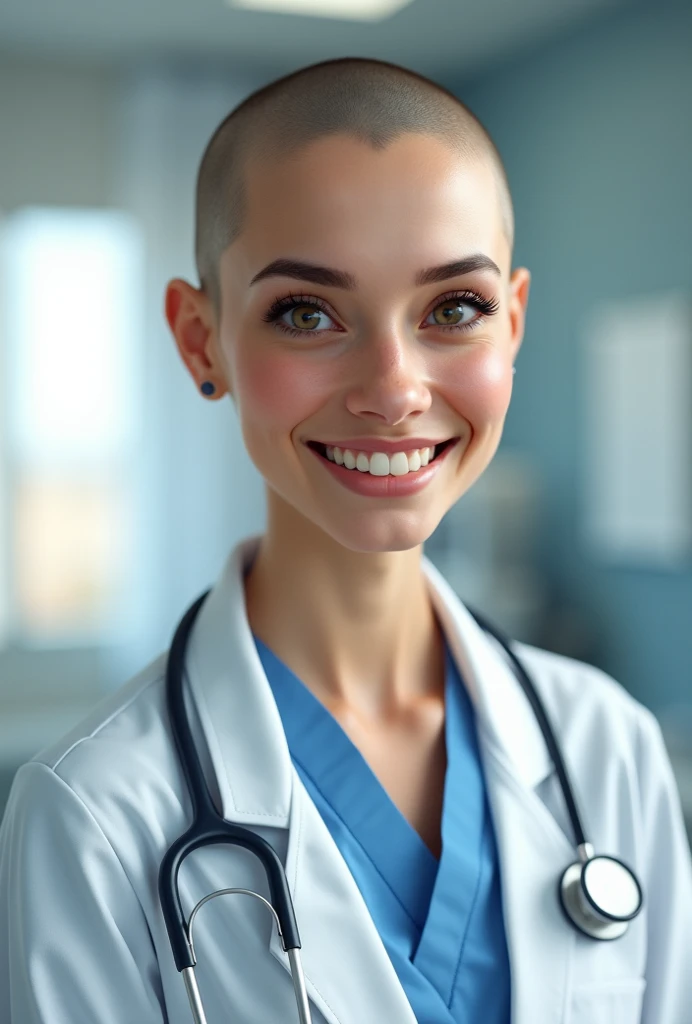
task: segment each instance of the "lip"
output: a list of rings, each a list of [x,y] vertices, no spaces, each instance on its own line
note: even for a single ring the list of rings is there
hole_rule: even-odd
[[[308,449],[330,475],[345,488],[368,498],[390,499],[405,498],[419,493],[439,474],[447,461],[457,449],[460,439],[456,438],[429,464],[415,472],[411,472],[402,476],[393,476],[377,477],[370,474],[348,469],[330,461],[327,457],[319,453],[316,448],[306,445]]]
[[[309,439],[305,444],[315,443],[331,447],[338,447],[343,450],[348,449],[353,451],[374,452],[381,452],[385,454],[393,454],[400,451],[407,452],[429,447],[433,448],[437,445],[452,439],[452,434],[438,438],[404,437],[397,439],[387,440],[383,438],[366,437],[332,441],[326,441],[322,439]]]

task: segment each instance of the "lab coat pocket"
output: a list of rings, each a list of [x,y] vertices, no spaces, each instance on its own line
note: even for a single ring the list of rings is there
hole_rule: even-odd
[[[640,977],[577,985],[573,990],[566,1024],[640,1024],[644,991],[646,986],[646,980]]]

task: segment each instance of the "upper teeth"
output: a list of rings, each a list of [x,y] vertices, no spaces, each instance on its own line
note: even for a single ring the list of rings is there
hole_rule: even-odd
[[[422,466],[426,466],[434,454],[434,447],[426,447],[422,449],[406,452],[400,451],[390,455],[380,452],[356,452],[349,449],[342,450],[338,447],[326,446],[326,454],[330,460],[349,469],[356,469],[362,472],[368,472],[372,475],[379,476],[391,475],[398,476],[419,470]]]

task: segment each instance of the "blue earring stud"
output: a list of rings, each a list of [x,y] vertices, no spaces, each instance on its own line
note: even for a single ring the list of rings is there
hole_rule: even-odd
[[[216,389],[214,384],[206,380],[201,386],[201,390],[203,394],[208,395],[214,394]]]

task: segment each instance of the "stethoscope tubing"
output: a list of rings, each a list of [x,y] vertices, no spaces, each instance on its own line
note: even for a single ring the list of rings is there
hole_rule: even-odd
[[[537,691],[523,665],[512,649],[512,640],[476,610],[464,605],[480,627],[496,639],[511,659],[519,682],[532,707],[556,771],[567,808],[574,837],[574,843],[577,849],[592,847],[586,837],[582,819],[562,753],[549,720],[545,707]]]
[[[183,861],[193,851],[206,845],[227,843],[244,847],[258,857],[266,873],[273,907],[280,923],[280,933],[284,950],[300,948],[300,940],[287,880],[280,860],[272,846],[261,837],[250,830],[226,821],[215,809],[194,742],[184,703],[184,657],[188,636],[201,606],[208,594],[208,589],[189,608],[177,629],[168,658],[166,677],[167,699],[171,726],[192,802],[193,820],[188,830],[173,843],[163,858],[159,873],[159,895],[164,916],[169,932],[174,959],[178,971],[194,966],[195,960],[179,893],[178,874]]]
[[[206,845],[224,843],[239,845],[249,850],[259,858],[266,872],[273,906],[277,914],[284,950],[300,948],[299,934],[286,878],[280,860],[270,844],[250,830],[227,822],[217,811],[212,800],[192,735],[184,701],[184,660],[188,637],[199,612],[209,593],[209,588],[187,609],[176,630],[169,652],[166,671],[166,694],[171,727],[192,805],[193,821],[187,831],[174,842],[163,858],[159,874],[159,897],[169,932],[174,959],[178,971],[194,966],[195,960],[188,933],[188,927],[179,894],[178,873],[185,858],[195,850]],[[564,760],[543,704],[522,663],[512,650],[510,639],[476,610],[466,605],[469,612],[480,627],[496,639],[510,657],[521,686],[535,714],[557,773],[569,815],[577,848],[589,847]]]
[[[202,604],[210,592],[208,588],[186,611],[175,632],[166,664],[166,697],[172,732],[192,804],[192,824],[167,850],[160,866],[158,884],[160,902],[177,970],[183,974],[195,1024],[206,1024],[194,972],[196,962],[191,926],[200,907],[213,897],[230,893],[243,893],[257,897],[269,907],[276,921],[283,948],[289,959],[300,1024],[310,1024],[311,1018],[299,951],[301,943],[285,871],[273,847],[251,830],[226,821],[215,808],[193,738],[184,697],[185,656],[188,638]],[[604,856],[599,859],[618,863],[631,878],[639,893],[638,903],[630,915],[612,916],[613,926],[607,924],[608,914],[591,899],[585,880],[585,865],[594,858],[594,848],[588,840],[563,756],[544,705],[524,666],[512,649],[512,641],[480,613],[466,605],[475,622],[499,643],[510,659],[519,682],[533,710],[556,771],[569,816],[581,865],[575,864],[566,869],[558,886],[558,895],[567,919],[590,938],[617,938],[641,908],[642,896],[641,887],[633,872],[617,858]],[[187,920],[183,911],[178,882],[180,867],[187,856],[195,850],[208,845],[224,843],[243,847],[258,856],[266,874],[271,902],[255,892],[243,889],[221,889],[201,899]],[[584,918],[582,903],[593,903]]]

